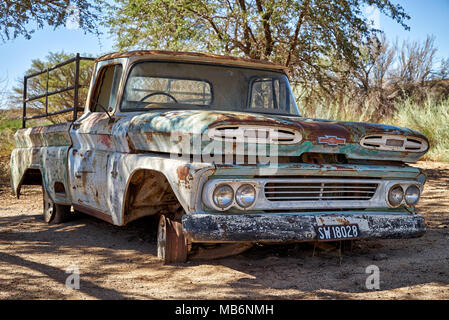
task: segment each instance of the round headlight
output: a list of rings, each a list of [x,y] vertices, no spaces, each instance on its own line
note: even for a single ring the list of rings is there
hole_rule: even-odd
[[[420,190],[416,185],[412,185],[408,187],[405,193],[405,200],[407,204],[408,205],[412,206],[416,204],[418,201],[420,197]]]
[[[222,184],[222,185],[217,186],[213,192],[213,200],[215,205],[222,209],[227,207],[232,203],[234,195],[234,191],[233,191],[232,187],[226,184]]]
[[[236,196],[235,196],[237,204],[243,208],[247,208],[251,206],[254,203],[256,195],[256,191],[254,187],[252,185],[248,184],[243,184],[245,185],[240,186],[236,192]]]
[[[391,206],[395,207],[399,206],[402,202],[404,197],[404,193],[402,187],[400,186],[393,186],[389,191],[388,196],[388,200]]]

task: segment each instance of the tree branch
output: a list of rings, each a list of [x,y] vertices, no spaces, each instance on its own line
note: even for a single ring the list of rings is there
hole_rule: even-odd
[[[294,50],[298,43],[298,39],[300,30],[305,17],[306,9],[310,1],[306,0],[303,5],[303,8],[298,18],[298,22],[297,22],[294,34],[293,39],[291,42],[290,48],[288,52],[288,55],[286,61],[285,66],[289,67],[291,61],[291,57]]]
[[[273,12],[272,9],[268,10],[269,11],[264,12],[263,6],[261,0],[256,0],[256,3],[257,9],[262,19],[261,21],[263,26],[265,39],[265,47],[264,56],[268,58],[271,54],[273,49],[273,40],[270,27],[269,20],[270,19]]]

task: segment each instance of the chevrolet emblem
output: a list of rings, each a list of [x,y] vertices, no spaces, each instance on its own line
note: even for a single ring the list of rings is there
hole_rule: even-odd
[[[336,146],[342,144],[346,144],[346,140],[345,138],[341,138],[334,136],[324,136],[322,137],[318,137],[318,143],[321,144],[327,144],[330,146]]]

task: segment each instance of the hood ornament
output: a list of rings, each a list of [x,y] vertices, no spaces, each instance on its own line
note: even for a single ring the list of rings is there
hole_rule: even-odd
[[[329,136],[325,135],[327,136],[318,137],[318,143],[321,144],[327,144],[330,146],[338,146],[336,145],[346,144],[346,139],[344,138],[340,138],[336,136]]]

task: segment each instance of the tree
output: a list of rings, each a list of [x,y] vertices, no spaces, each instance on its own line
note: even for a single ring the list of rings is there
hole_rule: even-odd
[[[360,61],[360,46],[369,44],[379,33],[364,16],[363,9],[368,5],[372,6],[407,28],[405,22],[409,17],[400,5],[395,5],[388,0],[210,0],[115,0],[115,4],[109,7],[105,24],[117,39],[118,49],[142,48],[177,50],[191,50],[243,56],[256,59],[267,59],[287,66],[293,79],[303,86],[311,88],[318,84],[331,94],[334,75],[341,71],[341,64],[355,69]]]
[[[390,73],[396,54],[396,47],[391,45],[386,39],[385,35],[383,33],[379,39],[373,39],[371,46],[367,47],[366,46],[361,48],[361,60],[358,65],[358,68],[352,71],[354,77],[354,81],[362,90],[365,95],[369,95],[372,90],[383,90],[388,83]]]
[[[390,70],[389,82],[392,92],[388,95],[392,98],[400,98],[413,97],[417,101],[423,101],[427,98],[432,86],[431,82],[435,67],[435,55],[437,51],[434,42],[434,36],[428,35],[424,41],[404,41],[399,49],[397,49],[397,62],[396,67]]]
[[[72,63],[49,72],[48,92],[74,85],[75,73],[74,63]],[[75,56],[75,54],[68,54],[63,52],[57,53],[50,52],[43,60],[38,59],[32,60],[31,66],[26,72],[26,74],[32,74],[50,67],[65,61]],[[80,70],[79,83],[85,86],[79,90],[79,109],[82,110],[87,97],[89,83],[92,73],[93,62],[82,60],[80,63]],[[73,107],[74,95],[73,89],[48,97],[48,112],[56,111]],[[40,95],[46,93],[46,73],[29,79],[27,83],[27,97]],[[21,80],[18,86],[13,88],[13,93],[10,98],[11,103],[11,107],[21,107],[23,98],[23,80]],[[45,97],[41,99],[27,103],[27,114],[36,114],[45,112]],[[56,122],[60,122],[64,119],[69,119],[73,114],[69,113],[52,117],[49,121]],[[87,57],[90,55],[82,55]]]
[[[426,40],[422,43],[418,41],[408,42],[404,41],[400,50],[399,63],[395,76],[396,78],[396,82],[403,84],[405,86],[413,84],[424,84],[425,81],[429,79],[432,72],[432,68],[434,67],[434,58],[437,50],[434,43],[435,37],[433,36],[427,36]]]
[[[441,59],[440,64],[440,66],[437,71],[434,72],[432,76],[432,79],[437,80],[449,79],[449,57],[447,58],[445,58]]]
[[[97,3],[87,0],[2,0],[0,3],[0,37],[3,41],[16,38],[23,35],[26,39],[30,39],[32,34],[35,30],[32,26],[33,22],[38,28],[42,28],[46,24],[55,28],[65,25],[68,19],[75,18],[75,23],[88,32],[96,32],[96,25],[97,13],[100,7]]]

